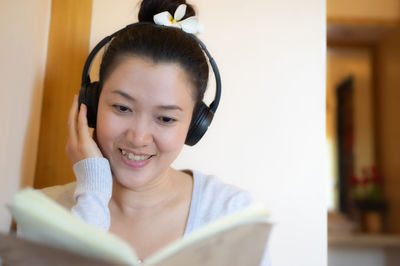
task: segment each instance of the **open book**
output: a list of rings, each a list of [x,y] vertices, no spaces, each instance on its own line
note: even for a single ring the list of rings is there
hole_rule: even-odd
[[[70,250],[85,255],[102,259],[114,263],[134,265],[161,265],[165,266],[188,265],[196,266],[213,265],[223,266],[234,265],[258,266],[261,261],[271,227],[267,220],[267,212],[263,207],[256,205],[222,218],[205,226],[189,235],[174,242],[147,258],[144,263],[140,263],[134,251],[130,245],[112,233],[104,232],[86,223],[75,217],[67,210],[49,198],[39,191],[28,188],[20,191],[15,195],[11,204],[8,208],[16,221],[23,237],[30,240]]]

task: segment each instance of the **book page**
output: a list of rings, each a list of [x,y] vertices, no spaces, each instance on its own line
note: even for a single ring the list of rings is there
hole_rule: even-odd
[[[37,190],[30,189],[26,189],[17,193],[14,197],[9,209],[17,223],[23,238],[37,242],[74,251],[81,254],[98,258],[117,263],[129,264],[133,265],[138,261],[137,256],[129,245],[125,241],[110,233],[104,232],[94,227],[87,224],[74,216],[68,211]]]
[[[145,261],[145,265],[169,266],[176,265],[186,265],[189,261],[191,266],[230,266],[235,265],[258,266],[262,258],[270,231],[272,225],[266,221],[267,215],[265,209],[259,206],[254,206],[225,217],[202,228],[183,239],[179,240],[168,246]]]

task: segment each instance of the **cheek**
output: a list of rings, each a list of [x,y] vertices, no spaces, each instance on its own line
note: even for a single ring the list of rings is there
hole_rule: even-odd
[[[170,152],[175,154],[179,152],[182,148],[184,144],[187,135],[188,129],[188,127],[184,126],[180,126],[182,127],[172,129],[168,131],[160,132],[154,140],[156,143],[159,149],[165,152]]]
[[[99,147],[103,152],[107,152],[108,150],[112,149],[112,144],[111,140],[115,139],[118,135],[119,134],[118,129],[119,129],[118,122],[117,120],[113,119],[112,115],[106,112],[103,112],[103,110],[99,109],[97,120],[96,131],[97,140]]]

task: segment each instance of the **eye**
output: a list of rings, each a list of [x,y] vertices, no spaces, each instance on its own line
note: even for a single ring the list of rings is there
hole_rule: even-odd
[[[162,116],[158,118],[161,123],[166,124],[170,124],[176,121],[176,119],[169,117]]]
[[[122,113],[126,113],[132,110],[129,110],[131,109],[125,106],[119,105],[118,105],[114,104],[116,105],[113,105],[113,107],[117,112]]]

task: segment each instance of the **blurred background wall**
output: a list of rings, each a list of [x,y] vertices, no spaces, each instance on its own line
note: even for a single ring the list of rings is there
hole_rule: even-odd
[[[40,113],[41,109],[47,52],[47,45],[50,15],[51,0],[32,1],[28,0],[15,1],[1,0],[0,5],[0,73],[1,77],[0,102],[0,122],[1,126],[0,133],[0,231],[8,230],[11,220],[6,210],[5,206],[17,189],[26,185],[32,185],[34,181],[40,122]]]

